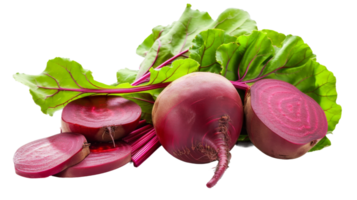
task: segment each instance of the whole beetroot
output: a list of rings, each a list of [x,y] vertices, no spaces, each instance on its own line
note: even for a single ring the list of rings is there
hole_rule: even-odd
[[[165,149],[173,156],[183,161],[191,163],[207,163],[218,160],[218,165],[212,179],[207,183],[207,187],[213,187],[221,177],[228,166],[229,161],[231,157],[230,150],[236,142],[239,136],[243,122],[243,109],[241,100],[236,90],[228,80],[221,76],[216,74],[205,72],[195,72],[178,79],[165,88],[158,97],[154,105],[153,112],[153,121],[156,132],[160,142]]]

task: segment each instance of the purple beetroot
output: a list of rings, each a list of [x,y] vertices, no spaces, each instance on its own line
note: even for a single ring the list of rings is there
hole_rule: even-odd
[[[82,134],[91,142],[105,142],[117,140],[127,135],[138,126],[141,114],[141,110],[140,106],[133,102],[121,97],[111,96],[90,96],[92,97],[87,97],[76,100],[66,105],[62,112],[62,132],[74,132]]]
[[[83,161],[78,164],[68,168],[65,170],[55,175],[59,177],[78,177],[94,175],[110,171],[118,168],[130,162],[131,158],[131,146],[125,143],[126,142],[116,142],[115,147],[110,143],[91,144],[90,149],[90,155],[86,157]]]
[[[191,163],[207,163],[218,160],[218,164],[213,178],[207,183],[207,187],[213,187],[221,177],[227,168],[231,157],[230,150],[236,142],[239,136],[243,122],[243,109],[241,100],[236,90],[230,82],[225,78],[216,74],[205,72],[196,72],[177,79],[164,89],[155,102],[153,110],[153,122],[159,140],[163,147],[173,156],[183,161]]]
[[[37,140],[29,143],[19,148],[16,152],[14,156],[15,171],[18,175],[23,176],[29,178],[42,178],[47,177],[51,175],[56,174],[63,170],[80,162],[90,153],[89,149],[88,144],[84,136],[79,134],[73,133],[61,133],[53,136]]]
[[[308,151],[321,139],[327,134],[327,120],[324,112],[317,102],[307,95],[303,93],[294,86],[286,82],[272,79],[265,79],[258,81],[252,85],[246,96],[245,103],[246,128],[250,139],[257,148],[266,154],[272,157],[284,159],[290,159],[300,157]]]

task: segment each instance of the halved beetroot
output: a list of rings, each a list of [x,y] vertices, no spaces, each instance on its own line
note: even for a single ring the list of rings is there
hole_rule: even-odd
[[[29,143],[19,148],[16,152],[14,156],[14,161],[16,173],[21,176],[29,178],[40,178],[47,177],[54,174],[58,173],[63,170],[78,163],[84,159],[90,152],[87,141],[84,136],[79,134],[73,133],[62,133],[50,137],[37,140]]]
[[[93,96],[91,97],[87,97],[76,100],[66,105],[62,112],[62,132],[74,132],[83,134],[87,139],[89,141],[105,142],[117,140],[127,135],[138,126],[141,114],[141,110],[140,106],[133,102],[122,97],[110,96]]]
[[[277,158],[288,159],[300,157],[308,151],[322,138],[327,134],[327,120],[324,112],[317,102],[307,95],[303,93],[294,86],[284,81],[269,79],[265,79],[257,82],[251,87],[246,96],[245,103],[246,126],[249,137],[255,146],[267,155]]]
[[[60,173],[53,175],[59,177],[78,177],[94,175],[110,171],[118,168],[130,162],[131,158],[131,146],[123,142],[116,142],[115,148],[111,143],[91,144],[90,148],[91,154],[78,164],[74,166],[70,167]]]

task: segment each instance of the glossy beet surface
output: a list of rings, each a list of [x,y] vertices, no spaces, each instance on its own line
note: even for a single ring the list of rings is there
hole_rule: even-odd
[[[206,163],[219,160],[218,166],[215,175],[207,185],[209,187],[214,186],[227,167],[231,156],[229,152],[236,142],[239,136],[242,127],[243,119],[243,109],[241,100],[236,90],[226,78],[216,74],[205,72],[197,72],[184,76],[170,84],[159,96],[154,105],[153,112],[153,120],[155,129],[159,140],[163,147],[173,156],[183,161],[193,163]]]

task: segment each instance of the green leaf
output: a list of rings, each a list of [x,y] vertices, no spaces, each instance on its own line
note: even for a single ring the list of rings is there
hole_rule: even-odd
[[[239,65],[240,59],[241,61],[242,53],[238,51],[239,47],[240,46],[236,43],[230,43],[228,44],[224,44],[219,47],[216,52],[216,58],[217,62],[221,65],[222,72],[221,70],[221,75],[225,77],[229,80],[233,80],[234,81],[238,79],[238,73],[237,73]]]
[[[139,46],[139,54],[143,55],[143,52],[147,52],[145,57],[141,65],[137,78],[141,77],[144,74],[152,67],[157,67],[165,61],[174,56],[188,49],[192,44],[192,41],[199,32],[212,28],[215,28],[229,31],[229,35],[236,36],[248,33],[256,29],[255,21],[250,20],[248,13],[242,10],[236,9],[228,9],[221,14],[216,21],[212,20],[212,19],[207,12],[201,12],[197,10],[192,10],[190,4],[188,4],[184,12],[179,20],[163,31],[164,33],[162,34],[152,43],[159,29],[145,40],[144,43]],[[152,47],[148,50],[149,45]]]
[[[319,66],[314,68],[314,73],[316,78],[315,87],[311,90],[305,93],[317,101],[325,112],[328,124],[328,134],[334,136],[337,129],[337,126],[341,124],[342,119],[344,115],[344,109],[343,105],[338,103],[339,98],[341,93],[338,90],[338,82],[337,75],[325,65],[319,63]]]
[[[92,95],[95,93],[83,93],[79,91],[74,91],[77,89],[85,88],[90,89],[115,88],[115,87],[98,82],[93,79],[92,72],[84,69],[82,67],[79,63],[66,59],[56,58],[48,61],[46,69],[39,75],[27,75],[18,73],[14,75],[14,79],[30,87],[30,91],[36,104],[40,106],[43,113],[48,114],[52,116],[54,112],[63,108],[69,102],[83,97]],[[57,88],[61,88],[75,89],[72,91],[62,91]]]
[[[198,70],[199,64],[195,60],[191,59],[187,58],[189,59],[179,59],[174,61],[171,65],[167,66],[164,67],[158,70],[151,68],[150,71],[150,81],[140,86],[154,85],[157,84],[168,83],[172,82],[177,79],[190,73],[194,72]],[[160,89],[154,89],[146,92],[150,93],[155,100],[164,88],[158,88]]]
[[[184,3],[184,7],[189,7],[193,8],[193,4],[191,3]]]
[[[286,37],[280,48],[274,49],[272,41],[268,36],[268,34],[262,31],[253,31],[252,35],[246,36],[246,35],[238,37],[237,44],[224,44],[217,50],[217,54],[226,54],[230,56],[221,56],[219,63],[228,63],[230,58],[235,57],[238,59],[238,63],[232,66],[228,65],[227,70],[231,71],[236,73],[240,82],[244,82],[251,83],[266,77],[273,77],[274,74],[283,74],[280,78],[285,78],[288,82],[292,79],[296,79],[296,73],[290,76],[281,72],[301,70],[304,65],[315,58],[309,46],[303,42],[303,40],[299,37],[290,35]],[[272,32],[269,32],[270,36],[272,36]],[[237,65],[240,67],[237,69]]]
[[[135,79],[138,72],[138,70],[133,70],[126,68],[124,69],[122,69],[118,70],[117,75],[117,79],[118,83],[132,83]]]
[[[319,143],[316,144],[313,148],[308,151],[311,152],[315,151],[320,150],[326,147],[331,146],[331,143],[329,139],[326,136],[320,140]]]
[[[91,72],[82,68],[80,64],[76,62],[61,58],[56,58],[48,61],[46,69],[39,75],[28,75],[18,73],[14,75],[14,79],[30,87],[30,91],[36,104],[40,106],[43,113],[51,115],[56,111],[62,109],[65,105],[74,100],[88,96],[95,95],[112,95],[121,96],[137,103],[141,106],[144,118],[151,122],[151,112],[154,99],[162,90],[163,86],[159,84],[169,83],[180,77],[197,70],[198,66],[197,62],[191,59],[179,60],[173,62],[171,67],[169,66],[164,67],[160,70],[151,69],[151,73],[150,82],[140,86],[132,86],[128,83],[122,83],[116,86],[103,84],[94,80]],[[117,80],[130,80],[126,77],[122,77]],[[130,70],[125,73],[122,70],[119,74],[128,74]],[[161,87],[156,88],[152,86],[157,84]]]
[[[145,57],[154,44],[156,40],[165,35],[177,22],[175,21],[170,25],[165,27],[160,25],[155,27],[152,29],[152,33],[137,47],[136,53],[141,56],[144,57]],[[187,8],[189,5],[188,3]]]
[[[139,45],[136,51],[137,54],[143,57],[145,57],[147,53],[150,49],[154,43],[157,38],[159,38],[163,30],[166,28],[160,25],[158,26],[153,28],[152,30],[152,34],[151,34],[144,40],[142,44]]]
[[[306,65],[307,64],[315,60],[315,56],[310,48],[301,38],[296,36],[288,35],[285,40],[281,48],[276,52],[274,56],[267,65],[262,74],[262,76],[272,73],[276,75],[283,74],[287,72],[288,77],[291,77],[286,81],[292,83],[292,79],[296,79],[300,80],[300,76],[304,76],[301,70],[307,70]],[[293,71],[297,73],[296,74],[289,76],[289,73]]]
[[[177,60],[172,63],[171,67],[164,67],[159,70],[156,70],[152,68],[150,69],[151,77],[150,75],[150,80],[146,85],[162,83],[171,82],[187,74],[194,72],[198,70],[199,65],[195,60],[191,59],[179,59],[181,60]]]
[[[313,59],[311,59],[305,64],[296,69],[287,69],[281,70],[273,75],[271,78],[283,80],[292,84],[300,90],[315,100],[321,107],[324,111],[327,119],[328,125],[328,131],[332,132],[339,121],[340,117],[341,119],[342,110],[341,106],[336,103],[337,98],[336,83],[336,79],[332,72],[328,71],[326,67],[320,64]]]
[[[215,55],[218,47],[223,44],[231,42],[235,42],[236,38],[225,33],[225,31],[217,29],[208,29],[210,30],[203,31],[198,34],[193,41],[193,45],[189,50],[190,55],[189,57],[197,61],[200,65],[198,71],[207,71],[219,74],[221,72],[221,68],[220,64],[216,60]]]
[[[262,32],[266,33],[267,37],[271,40],[272,45],[276,47],[281,48],[286,37],[284,34],[276,32],[276,31],[265,29],[263,29]]]
[[[145,58],[140,67],[140,69],[137,77],[141,77],[145,73],[152,67],[156,67],[165,61],[177,54],[187,49],[191,44],[190,44],[195,35],[196,35],[201,31],[207,29],[211,25],[212,21],[211,17],[206,12],[202,12],[202,13],[197,10],[191,10],[191,5],[188,4],[186,9],[180,19],[172,25],[170,30],[165,34],[158,38],[154,43],[151,48],[148,52]]]
[[[237,74],[239,81],[244,82],[254,82],[255,79],[260,79],[278,71],[281,72],[288,68],[297,68],[305,64],[310,59],[315,57],[308,45],[304,43],[300,37],[292,36],[287,36],[281,48],[274,48],[272,41],[268,38],[267,33],[260,31],[253,31],[252,35],[238,37],[237,42],[239,46],[237,50],[237,45],[226,46],[221,50],[225,52],[216,51],[218,53],[231,52],[235,52],[236,57],[239,57],[239,69],[237,69],[237,64],[233,65],[228,65],[226,69]],[[227,58],[219,61],[221,64],[228,62]],[[272,32],[269,32],[270,36],[272,36]],[[231,80],[236,81],[228,77]]]
[[[250,34],[252,31],[257,29],[255,20],[250,19],[250,18],[249,14],[245,11],[237,9],[231,8],[229,8],[224,11],[217,19],[214,23],[214,25],[212,28],[225,30],[229,35],[234,36],[238,36],[243,35]]]
[[[147,37],[143,42],[143,43],[139,45],[136,51],[137,54],[143,57],[145,57],[148,52],[153,45],[156,40],[163,35],[165,35],[168,30],[170,30],[171,26],[166,27],[159,25],[152,29],[152,34]]]
[[[196,71],[198,70],[199,65],[195,60],[189,59],[181,59],[179,60],[175,60],[169,68],[169,66],[165,67],[162,68],[158,70],[151,68],[150,71],[151,75],[150,76],[150,80],[146,85],[158,84],[163,83],[172,82],[177,79],[183,76]],[[163,89],[154,89],[156,90],[151,90],[149,91],[156,101],[156,99]]]
[[[222,45],[217,51],[216,56],[219,63],[221,63],[223,70],[221,74],[230,80],[234,81],[238,80],[242,81],[254,79],[264,67],[265,63],[267,63],[268,59],[274,55],[274,49],[271,45],[271,41],[267,38],[266,34],[260,31],[253,31],[251,35],[247,36],[240,36],[237,40],[237,44],[230,44]]]

